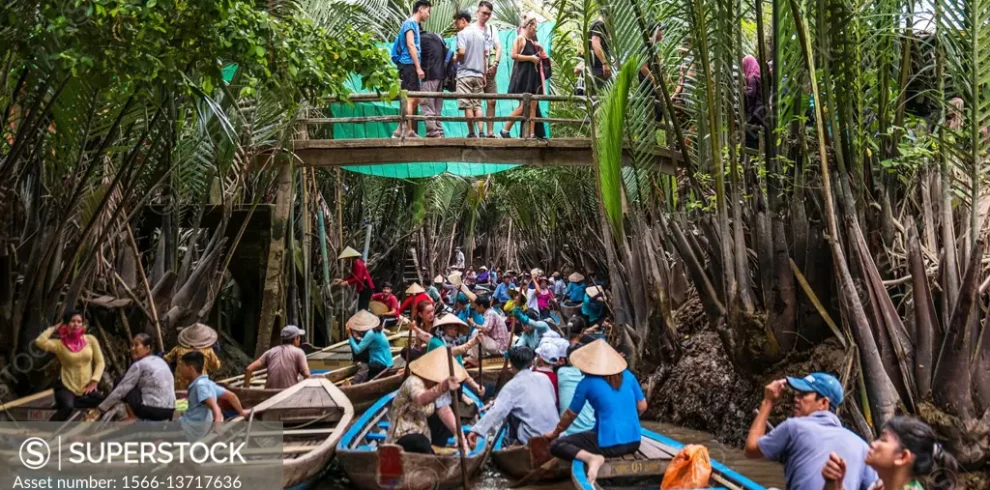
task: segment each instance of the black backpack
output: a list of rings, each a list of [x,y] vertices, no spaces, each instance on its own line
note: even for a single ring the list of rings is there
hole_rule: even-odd
[[[442,82],[443,89],[449,92],[456,92],[456,82],[458,61],[457,63],[454,59],[454,51],[448,51],[445,69],[445,74],[443,84]]]

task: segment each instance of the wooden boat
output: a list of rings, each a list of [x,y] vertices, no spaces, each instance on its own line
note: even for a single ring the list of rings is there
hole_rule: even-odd
[[[33,422],[42,421],[48,421],[56,412],[53,389],[47,389],[29,396],[23,397],[4,404],[0,404],[0,421],[29,421]]]
[[[309,486],[321,476],[333,455],[337,445],[354,418],[354,410],[347,398],[332,382],[323,378],[310,378],[284,390],[255,407],[246,418],[235,418],[233,422],[248,421],[246,434],[252,437],[264,434],[250,432],[252,423],[279,422],[283,423],[281,452],[282,462],[282,486],[287,489],[300,490]],[[251,456],[265,457],[263,453]]]
[[[571,303],[566,301],[560,302],[561,319],[563,322],[567,322],[574,315],[580,312],[581,304],[579,303]]]
[[[337,457],[340,467],[344,470],[355,487],[370,490],[410,490],[455,488],[461,486],[460,451],[454,448],[457,444],[452,439],[448,447],[434,447],[436,455],[406,453],[400,446],[384,443],[389,425],[389,410],[397,392],[393,392],[383,397],[361,416],[342,438],[337,449]],[[476,475],[485,462],[489,453],[486,449],[490,441],[480,437],[478,443],[465,458],[469,477]],[[465,431],[483,414],[481,401],[469,390],[464,390],[474,405],[467,407],[461,405],[469,414],[462,413],[462,423],[466,422]]]
[[[642,440],[640,448],[635,454],[622,457],[608,459],[599,472],[595,485],[588,482],[584,463],[576,459],[571,465],[571,478],[574,488],[578,490],[591,490],[633,486],[640,487],[658,488],[670,461],[685,445],[668,437],[641,428]],[[715,460],[711,460],[712,472],[710,484],[712,488],[731,490],[765,490],[765,488]]]
[[[506,446],[507,429],[504,425],[496,435],[491,457],[494,464],[502,471],[516,480],[524,478],[538,468],[539,461],[534,461],[529,447],[524,445]],[[570,466],[566,463],[559,460],[557,465],[538,473],[528,483],[533,484],[545,482],[564,480],[570,473]]]

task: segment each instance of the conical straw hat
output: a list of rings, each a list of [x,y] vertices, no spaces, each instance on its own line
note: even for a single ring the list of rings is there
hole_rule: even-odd
[[[380,322],[379,318],[374,314],[366,310],[360,310],[348,320],[346,324],[347,328],[358,332],[362,332],[370,330],[379,326]]]
[[[462,283],[462,273],[459,271],[454,271],[447,276],[448,281],[456,287],[460,287]]]
[[[578,272],[574,272],[568,276],[568,281],[571,282],[575,283],[580,282],[584,280],[584,276]]]
[[[388,313],[389,309],[387,305],[379,301],[372,300],[369,304],[369,308],[370,312],[376,316],[381,316]]]
[[[178,341],[181,346],[192,349],[202,349],[211,347],[217,342],[218,336],[217,331],[206,325],[201,323],[197,323],[185,328],[179,332]]]
[[[425,289],[417,283],[414,283],[408,287],[405,291],[406,294],[411,295],[417,294],[425,292]]]
[[[586,288],[585,292],[590,298],[595,299],[602,301],[605,299],[605,289],[598,285],[597,285]]]
[[[417,359],[409,364],[410,371],[415,375],[425,380],[438,383],[450,377],[450,367],[446,348],[436,348]],[[454,375],[458,381],[463,381],[468,378],[468,373],[455,359],[453,363],[454,371]]]
[[[457,325],[461,334],[465,335],[470,332],[470,327],[455,314],[448,313],[434,322],[434,327],[443,327],[449,325]]]
[[[477,300],[477,294],[473,293],[467,286],[462,284],[460,288],[461,292],[463,292],[471,302],[473,302]]]
[[[627,362],[621,355],[606,342],[602,339],[598,339],[572,352],[570,356],[570,363],[581,371],[586,374],[604,376],[613,375],[623,372],[627,367]]]
[[[338,257],[338,260],[342,259],[353,258],[363,256],[359,252],[352,248],[348,246],[342,251]]]
[[[444,279],[442,275],[438,275],[433,279],[433,283],[435,283],[442,284],[444,281]]]

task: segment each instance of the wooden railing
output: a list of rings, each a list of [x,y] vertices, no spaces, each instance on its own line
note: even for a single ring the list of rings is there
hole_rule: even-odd
[[[472,94],[445,92],[411,92],[401,91],[397,97],[390,99],[378,94],[353,94],[346,98],[327,99],[321,102],[327,105],[331,103],[392,102],[399,101],[399,114],[382,116],[336,117],[310,117],[311,113],[321,111],[316,108],[304,109],[303,117],[298,121],[299,139],[305,140],[310,139],[309,126],[318,125],[328,125],[332,134],[333,126],[338,124],[385,123],[395,123],[403,126],[412,121],[467,122],[468,118],[461,116],[424,115],[408,114],[407,103],[408,98],[428,99],[435,98],[446,100],[467,99],[490,100],[509,100],[521,102],[524,108],[538,102],[587,104],[587,98],[580,96],[521,94]],[[530,111],[524,109],[522,116],[501,116],[472,118],[480,124],[492,121],[513,121],[521,123],[520,135],[524,138],[531,137],[529,130],[530,123],[544,123],[582,126],[590,121],[587,115],[577,118],[530,117]],[[405,139],[404,131],[401,139]]]

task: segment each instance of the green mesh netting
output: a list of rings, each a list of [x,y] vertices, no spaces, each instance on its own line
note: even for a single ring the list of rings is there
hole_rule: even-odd
[[[447,162],[432,162],[428,163],[410,163],[343,167],[348,170],[368,175],[395,178],[423,178],[448,173],[460,176],[477,176],[495,173],[513,168],[515,164]],[[356,117],[394,115],[399,113],[398,102],[379,102],[348,104],[332,104],[330,110],[333,117]],[[377,138],[390,138],[396,124],[378,123],[356,123],[352,124],[334,124],[334,139]],[[517,36],[516,29],[498,31],[503,51],[496,77],[499,93],[507,93],[513,62],[510,56],[511,47]],[[466,122],[443,122],[443,126],[446,137],[464,137],[467,133]],[[548,22],[538,27],[538,40],[550,56],[551,52],[551,33],[554,25]],[[507,116],[519,104],[515,100],[499,100],[496,105],[496,116]],[[456,100],[445,100],[442,112],[443,116],[462,116],[463,112],[458,110]],[[349,83],[351,89],[355,92],[363,92],[360,79],[354,75]],[[518,137],[520,125],[516,124],[512,130],[513,137]],[[548,110],[547,102],[541,102],[541,110],[545,116]],[[454,49],[454,38],[445,39],[449,48]],[[420,136],[425,136],[425,125],[419,124]],[[501,122],[495,122],[496,133],[501,127]],[[383,50],[392,47],[390,42]]]

